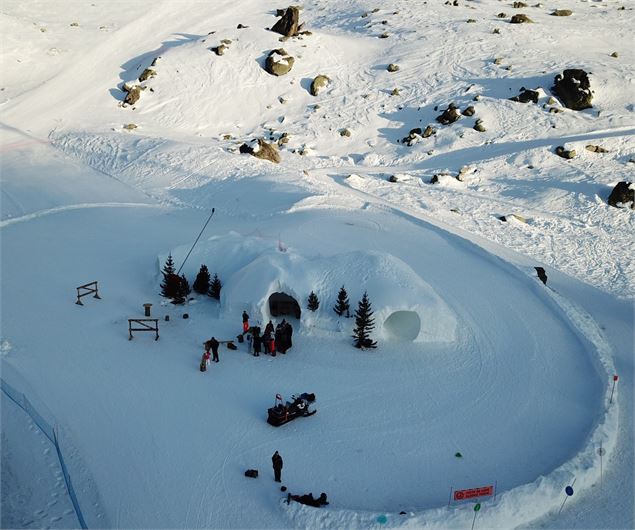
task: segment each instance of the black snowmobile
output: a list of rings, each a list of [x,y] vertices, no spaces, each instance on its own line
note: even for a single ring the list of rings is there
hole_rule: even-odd
[[[310,416],[316,413],[317,410],[309,411],[309,405],[315,402],[315,394],[311,393],[303,393],[298,396],[292,395],[290,403],[288,400],[284,405],[281,395],[276,395],[276,403],[273,407],[268,409],[268,415],[267,422],[271,425],[276,427],[284,424],[296,418]]]

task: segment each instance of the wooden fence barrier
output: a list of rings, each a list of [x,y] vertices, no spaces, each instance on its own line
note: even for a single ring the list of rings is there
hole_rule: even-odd
[[[132,331],[155,331],[156,335],[155,337],[155,341],[159,339],[159,334],[158,319],[151,319],[146,318],[142,319],[128,319],[129,325],[129,340],[133,339]],[[142,326],[137,328],[133,328],[133,323]],[[148,323],[154,323],[154,326],[153,326]]]
[[[81,301],[81,297],[89,295],[94,293],[94,298],[101,299],[98,293],[98,281],[93,281],[95,282],[90,282],[84,285],[77,287],[77,298],[76,305],[84,305]]]

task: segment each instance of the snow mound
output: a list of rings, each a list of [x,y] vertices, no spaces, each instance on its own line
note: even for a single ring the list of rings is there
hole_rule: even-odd
[[[308,257],[296,249],[287,249],[274,241],[251,236],[247,237],[234,232],[224,236],[215,237],[199,245],[192,254],[184,271],[189,278],[194,279],[200,264],[206,264],[213,275],[216,271],[224,285],[221,295],[221,307],[226,317],[238,316],[245,309],[254,321],[267,322],[271,317],[268,300],[273,293],[281,292],[295,298],[306,317],[306,300],[312,290],[322,302],[316,315],[328,319],[336,318],[332,308],[335,303],[339,289],[344,284],[349,296],[352,316],[364,292],[368,293],[374,313],[375,325],[374,336],[400,340],[431,342],[453,342],[456,338],[457,320],[453,311],[431,287],[404,262],[390,254],[365,251],[357,251],[324,256]],[[190,249],[184,245],[171,251],[176,263],[180,263]],[[164,262],[166,256],[160,256],[160,263]]]

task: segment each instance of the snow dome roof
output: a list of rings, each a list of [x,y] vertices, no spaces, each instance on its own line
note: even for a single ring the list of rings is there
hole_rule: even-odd
[[[184,272],[192,281],[198,271],[200,264],[207,264],[211,274],[217,273],[223,284],[221,295],[221,309],[226,314],[239,316],[245,309],[251,316],[253,321],[267,322],[270,318],[268,299],[274,292],[283,292],[296,299],[306,316],[306,300],[311,290],[316,293],[321,303],[315,315],[316,319],[337,319],[332,309],[341,285],[345,286],[349,298],[352,316],[365,290],[368,294],[375,320],[374,335],[397,339],[436,342],[450,342],[455,340],[457,322],[456,315],[434,290],[403,261],[390,254],[373,251],[356,251],[309,259],[294,249],[282,249],[271,240],[231,232],[227,235],[214,237],[198,245],[188,260]],[[176,263],[182,262],[189,248],[179,247],[171,251]]]

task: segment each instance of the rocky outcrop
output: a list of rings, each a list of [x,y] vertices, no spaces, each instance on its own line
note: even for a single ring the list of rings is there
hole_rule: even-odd
[[[320,91],[325,88],[330,84],[330,78],[325,75],[317,75],[312,82],[310,88],[310,92],[312,96],[317,96]]]
[[[260,138],[247,144],[242,144],[239,148],[239,153],[250,154],[257,158],[270,161],[274,163],[280,163],[281,159],[278,150],[275,145],[267,143],[262,139]]]
[[[625,205],[631,202],[631,209],[635,209],[635,185],[630,182],[622,181],[617,184],[612,191],[608,199],[608,204],[614,207],[618,207],[619,204]]]
[[[600,153],[605,153],[609,152],[607,149],[597,145],[596,145],[589,144],[585,146],[585,149],[591,152]]]
[[[271,51],[268,55],[265,62],[265,70],[272,75],[279,76],[287,74],[293,67],[295,59],[287,53],[284,49],[280,48]]]
[[[571,10],[565,9],[556,9],[550,14],[553,16],[557,16],[561,17],[570,16],[573,14]]]
[[[271,31],[275,32],[287,37],[297,36],[299,24],[299,8],[296,6],[291,6],[284,10],[277,10],[277,16],[282,16],[271,29]]]
[[[556,76],[554,85],[552,89],[566,107],[573,110],[583,110],[588,108],[592,108],[592,93],[588,75],[583,69],[566,69],[563,73]]]

